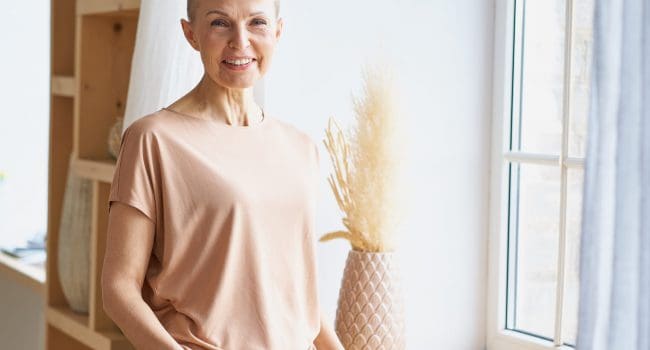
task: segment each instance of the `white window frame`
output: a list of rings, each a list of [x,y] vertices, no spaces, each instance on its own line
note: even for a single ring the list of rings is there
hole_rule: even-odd
[[[519,59],[512,56],[515,42],[513,30],[515,23],[515,0],[495,0],[493,89],[492,134],[490,183],[490,204],[488,254],[487,331],[486,329],[487,350],[544,350],[551,349],[574,350],[574,348],[505,328],[507,247],[508,203],[508,163],[512,161],[528,164],[547,164],[559,166],[561,171],[559,230],[560,234],[558,245],[558,279],[556,297],[555,339],[560,339],[563,302],[560,291],[564,289],[564,276],[566,232],[567,169],[584,167],[584,159],[568,157],[568,140],[570,89],[564,89],[563,102],[562,142],[560,156],[551,156],[509,151],[511,102],[512,98],[513,65]],[[564,87],[569,86],[571,74],[571,40],[573,0],[567,0],[565,45],[564,62]]]

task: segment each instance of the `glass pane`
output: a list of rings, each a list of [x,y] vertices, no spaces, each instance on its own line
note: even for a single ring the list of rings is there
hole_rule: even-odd
[[[569,121],[569,156],[574,157],[584,157],[585,155],[587,124],[589,108],[589,100],[591,73],[593,34],[593,22],[594,0],[580,0],[574,2],[573,20],[572,55],[571,108],[571,113]]]
[[[561,147],[564,61],[564,41],[565,29],[564,0],[534,0],[517,2],[524,5],[523,42],[523,49],[521,67],[521,111],[519,125],[514,127],[513,136],[518,134],[519,140],[515,137],[513,144],[514,148],[525,152],[551,154],[559,154]]]
[[[508,327],[552,340],[555,314],[559,219],[560,177],[559,168],[550,166],[521,164],[513,166],[512,196],[510,209],[511,235],[509,251],[515,249],[514,262],[509,269],[514,275],[514,281],[509,288],[509,303],[514,303],[513,316]]]
[[[582,208],[583,174],[583,169],[569,169],[567,181],[567,213],[566,220],[567,234],[565,280],[565,288],[562,331],[563,335],[563,341],[568,344],[575,345],[577,328],[578,314],[579,286],[579,260]]]

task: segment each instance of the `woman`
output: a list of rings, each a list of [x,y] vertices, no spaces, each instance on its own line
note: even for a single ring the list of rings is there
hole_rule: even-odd
[[[252,87],[269,69],[273,52],[282,32],[283,21],[278,16],[279,3],[273,0],[188,0],[188,21],[180,20],[188,43],[200,53],[205,72],[197,86],[173,104],[135,121],[125,130],[110,192],[107,242],[101,283],[105,310],[137,349],[284,350],[343,349],[333,330],[325,321],[319,307],[314,220],[317,192],[319,157],[316,145],[308,135],[287,123],[266,114],[254,101]]]

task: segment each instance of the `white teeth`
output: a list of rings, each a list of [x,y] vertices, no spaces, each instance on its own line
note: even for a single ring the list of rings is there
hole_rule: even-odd
[[[244,65],[249,63],[253,60],[249,58],[249,59],[228,60],[226,60],[227,63],[235,65]]]

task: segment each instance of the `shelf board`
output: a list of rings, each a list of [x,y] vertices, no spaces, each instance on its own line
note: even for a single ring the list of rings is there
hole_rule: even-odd
[[[140,7],[140,0],[86,0],[82,1],[77,1],[77,15],[108,14],[130,10],[138,10]]]
[[[67,97],[75,97],[76,93],[75,84],[76,81],[74,77],[68,76],[52,76],[51,81],[51,92],[53,95]]]
[[[46,314],[47,323],[55,327],[76,340],[93,349],[104,349],[108,350],[115,349],[117,344],[121,349],[128,345],[128,341],[122,333],[118,331],[106,331],[102,330],[96,331],[92,331],[88,325],[88,315],[80,314],[73,311],[66,306],[48,306]]]
[[[80,177],[99,181],[107,183],[111,183],[115,169],[115,161],[111,159],[94,160],[82,159],[75,159],[73,162],[73,168],[76,174]]]
[[[2,271],[8,276],[17,282],[30,288],[43,297],[45,294],[45,285],[46,279],[45,266],[27,264],[3,252],[0,252],[0,271]]]

